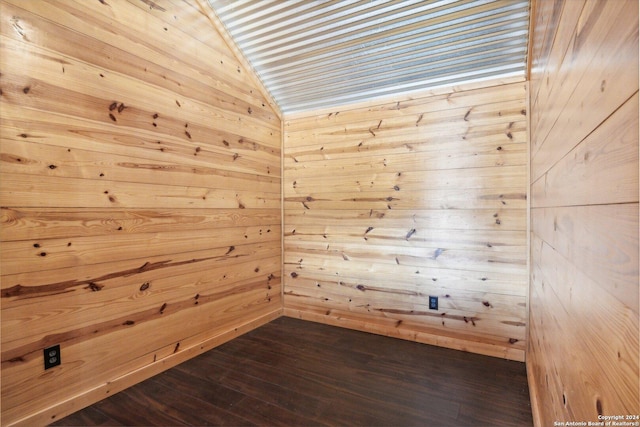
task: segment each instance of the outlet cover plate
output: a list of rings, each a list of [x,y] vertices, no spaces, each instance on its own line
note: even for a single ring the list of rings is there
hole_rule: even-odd
[[[44,349],[44,369],[46,370],[59,365],[61,364],[60,344],[59,344]]]
[[[434,310],[438,310],[438,297],[436,296],[429,296],[429,309]]]

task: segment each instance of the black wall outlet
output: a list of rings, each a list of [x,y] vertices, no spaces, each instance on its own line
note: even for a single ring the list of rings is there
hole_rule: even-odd
[[[44,349],[44,369],[46,370],[53,367],[60,365],[61,363],[60,345],[55,345]]]
[[[429,309],[434,310],[438,310],[438,297],[436,296],[429,296]]]

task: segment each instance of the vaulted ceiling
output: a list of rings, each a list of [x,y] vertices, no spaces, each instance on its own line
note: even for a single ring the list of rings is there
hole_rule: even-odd
[[[526,71],[530,0],[208,0],[214,11],[233,40],[284,113],[296,112],[345,104],[401,93],[490,78],[525,76]]]

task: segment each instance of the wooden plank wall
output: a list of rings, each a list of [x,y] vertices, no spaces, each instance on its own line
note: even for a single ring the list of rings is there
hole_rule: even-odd
[[[531,236],[530,331],[527,362],[536,425],[547,426],[559,422],[597,422],[599,415],[636,415],[640,413],[639,374],[638,190],[638,0],[603,1],[558,0],[537,2],[533,31],[531,90]]]
[[[175,0],[114,0],[78,1],[3,0],[0,5],[1,110],[0,195],[1,217],[2,425],[39,425],[54,420],[259,325],[281,314],[281,120],[214,28],[204,3]],[[43,347],[60,343],[62,365],[44,372]]]
[[[284,298],[286,315],[474,352],[523,361],[526,338],[527,264],[527,177],[526,82],[521,82],[463,91],[450,91],[435,95],[337,111],[285,117],[284,134]],[[439,311],[428,310],[428,295],[439,296]]]

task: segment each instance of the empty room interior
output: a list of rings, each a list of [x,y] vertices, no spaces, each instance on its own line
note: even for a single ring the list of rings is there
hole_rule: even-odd
[[[0,202],[1,426],[148,424],[152,425],[640,425],[639,284],[638,0],[0,0]]]

